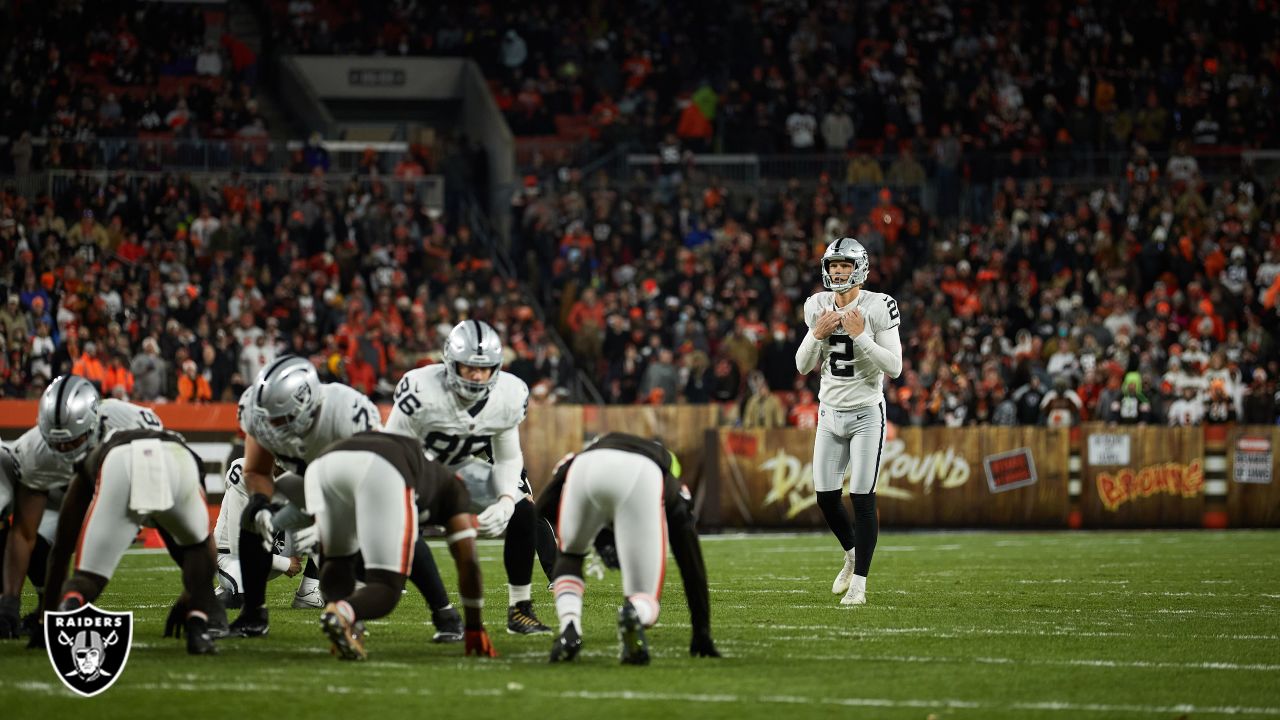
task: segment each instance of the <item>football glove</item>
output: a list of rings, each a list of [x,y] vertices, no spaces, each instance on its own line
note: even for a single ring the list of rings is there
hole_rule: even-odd
[[[295,555],[316,555],[319,548],[320,540],[318,525],[313,524],[308,526],[297,529],[292,532],[293,544],[293,550]]]
[[[290,503],[277,510],[272,516],[272,525],[277,530],[286,530],[295,531],[314,525],[315,518],[305,511]]]
[[[0,639],[11,639],[18,638],[21,624],[20,610],[21,606],[20,598],[15,596],[0,596]]]
[[[709,634],[699,633],[694,633],[690,647],[690,655],[693,657],[706,657],[719,658],[721,656]]]
[[[504,495],[477,516],[477,520],[480,532],[489,537],[497,537],[504,532],[514,511],[514,501],[508,496]]]
[[[606,571],[606,567],[598,554],[593,552],[587,557],[585,568],[585,574],[589,577],[599,580],[605,579]]]
[[[172,607],[166,619],[164,633],[163,637],[168,637],[181,638],[185,625],[187,615],[190,609],[190,599],[188,594],[184,591],[179,596]]]
[[[260,493],[254,493],[245,508],[241,520],[243,529],[258,535],[261,539],[264,550],[270,553],[274,551],[274,538],[275,528],[272,522],[272,512],[270,506],[270,498]]]
[[[464,631],[465,654],[467,656],[475,655],[479,657],[498,657],[498,653],[492,644],[485,629],[476,630],[468,629]]]

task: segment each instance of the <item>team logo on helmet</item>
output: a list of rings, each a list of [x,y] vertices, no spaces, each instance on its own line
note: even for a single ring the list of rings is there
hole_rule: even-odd
[[[82,696],[91,697],[104,692],[118,680],[128,659],[132,640],[133,612],[118,613],[104,611],[89,603],[73,611],[45,613],[44,632],[49,657],[56,674],[69,689]]]

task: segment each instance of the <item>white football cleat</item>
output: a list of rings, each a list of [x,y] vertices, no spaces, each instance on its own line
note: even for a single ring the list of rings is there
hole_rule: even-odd
[[[321,595],[318,584],[303,592],[302,586],[296,591],[292,601],[291,607],[297,609],[317,609],[325,607],[325,603]]]
[[[836,595],[844,594],[848,589],[852,578],[854,574],[854,551],[850,550],[845,552],[845,559],[843,567],[837,576],[832,586],[832,593]]]
[[[866,604],[865,587],[866,589],[866,578],[862,576],[852,575],[850,583],[847,591],[840,601],[840,605],[861,605]]]

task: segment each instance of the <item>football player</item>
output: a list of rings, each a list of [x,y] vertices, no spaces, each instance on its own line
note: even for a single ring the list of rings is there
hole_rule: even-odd
[[[240,608],[243,604],[242,584],[239,555],[239,532],[244,509],[249,499],[243,484],[243,458],[236,458],[230,465],[225,476],[225,490],[214,532],[217,557],[218,597],[228,608]],[[292,532],[282,537],[278,532],[275,545],[278,551],[271,556],[270,580],[282,575],[292,578],[304,570],[301,560],[295,553],[295,548],[306,546],[307,542],[297,543]],[[294,608],[323,608],[318,583],[318,571],[312,558],[308,558],[305,568],[306,572],[292,602]]]
[[[184,620],[188,654],[216,654],[216,647],[209,631],[209,619],[217,603],[212,586],[215,568],[214,551],[208,528],[208,515],[201,460],[177,433],[152,428],[113,431],[76,469],[76,473],[67,490],[49,562],[48,579],[51,586],[60,588],[56,603],[51,596],[44,599],[45,610],[70,611],[94,601],[105,588],[144,520],[153,522],[170,535],[181,563],[187,608]],[[63,582],[73,551],[76,556],[74,574]]]
[[[555,469],[552,480],[537,501],[543,516],[557,523],[560,551],[555,570],[555,603],[561,629],[550,654],[550,662],[573,661],[581,650],[582,638],[581,620],[584,590],[583,559],[604,528],[611,526],[616,555],[623,577],[624,602],[619,610],[618,621],[622,664],[645,665],[650,658],[644,629],[657,623],[668,539],[682,576],[692,626],[691,655],[697,657],[720,657],[711,636],[709,596],[705,566],[697,534],[690,495],[679,479],[680,466],[674,455],[658,442],[616,431],[597,438],[578,455],[568,455]]]
[[[508,632],[514,634],[545,634],[551,630],[537,619],[532,602],[531,587],[535,547],[539,545],[539,535],[550,537],[551,527],[538,517],[527,478],[523,476],[523,459],[518,430],[526,415],[529,391],[524,381],[501,369],[503,348],[497,332],[489,324],[476,320],[466,320],[453,327],[444,344],[442,363],[417,368],[406,373],[397,386],[386,430],[420,440],[430,457],[456,471],[473,455],[492,461],[497,498],[477,515],[481,533],[494,538],[505,531],[504,563],[508,578]]]
[[[830,243],[821,260],[821,278],[828,291],[812,295],[804,305],[804,318],[809,329],[796,352],[796,368],[803,375],[820,366],[819,415],[812,468],[818,504],[827,523],[845,551],[844,563],[832,586],[833,594],[844,594],[840,602],[845,605],[864,605],[867,578],[878,535],[875,488],[885,435],[884,375],[896,378],[902,371],[902,353],[899,335],[900,312],[895,300],[888,295],[863,289],[869,273],[869,256],[858,240],[845,237]],[[852,524],[841,498],[844,474],[852,467],[850,491],[854,514]]]
[[[465,655],[497,656],[482,622],[483,590],[468,493],[460,479],[443,465],[426,459],[417,440],[389,433],[363,432],[329,446],[306,470],[305,495],[308,512],[314,515],[325,557],[321,571],[322,594],[329,600],[321,617],[321,627],[332,643],[332,652],[343,660],[366,660],[364,621],[387,616],[398,603],[411,567],[421,522],[444,526],[459,575],[459,587],[466,618]],[[363,559],[367,585],[355,590],[357,552]]]
[[[45,576],[49,549],[51,548],[63,494],[63,489],[55,489],[50,493],[38,527],[35,542],[28,565],[27,576],[37,596],[37,608],[42,601],[45,585]],[[7,520],[10,515],[17,475],[16,459],[7,445],[0,443],[0,566],[10,529]],[[19,634],[29,634],[38,624],[39,610],[35,609],[22,618]]]
[[[69,484],[77,468],[108,433],[115,430],[137,428],[162,429],[162,423],[152,410],[114,399],[102,400],[93,385],[82,376],[58,376],[44,391],[38,405],[37,426],[27,431],[11,445],[13,484],[13,521],[4,550],[3,591],[0,595],[0,638],[16,637],[19,629],[20,597],[36,545],[39,528],[52,504],[49,500]]]
[[[271,567],[271,549],[277,529],[296,530],[310,523],[290,526],[282,519],[286,513],[295,519],[302,516],[293,504],[276,511],[271,504],[277,483],[274,474],[277,465],[286,473],[279,481],[300,480],[306,468],[328,445],[362,431],[381,429],[381,416],[376,406],[364,394],[342,383],[322,383],[310,361],[296,356],[282,356],[264,368],[241,397],[237,415],[246,437],[242,482],[249,497],[241,516],[239,555],[244,605],[238,618],[231,625],[231,635],[246,637],[263,636],[269,631],[269,618],[265,603],[265,590]],[[429,549],[422,543],[415,553],[415,565],[410,576],[426,598],[437,630],[435,642],[462,641],[462,617],[450,604]]]

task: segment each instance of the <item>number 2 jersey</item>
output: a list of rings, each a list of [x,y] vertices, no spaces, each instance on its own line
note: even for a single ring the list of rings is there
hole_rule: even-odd
[[[525,419],[530,391],[523,381],[507,372],[499,371],[498,379],[485,398],[467,408],[446,383],[446,367],[441,363],[409,370],[396,387],[393,406],[384,430],[419,440],[431,458],[451,468],[476,455],[493,463],[496,485],[518,501],[523,458],[519,442],[519,424]]]
[[[33,490],[45,492],[65,487],[71,480],[75,471],[75,464],[65,455],[50,448],[37,427],[33,427],[21,436],[11,447],[19,482]],[[104,399],[99,403],[100,423],[94,437],[90,438],[91,447],[97,447],[112,431],[134,429],[162,430],[164,425],[151,409],[112,399]]]
[[[820,342],[818,364],[821,370],[819,400],[822,405],[840,409],[848,409],[875,404],[883,399],[883,371],[860,349],[842,326],[838,326],[830,336]],[[855,308],[861,309],[866,323],[866,332],[874,341],[879,333],[898,327],[900,323],[900,313],[895,300],[889,295],[862,289],[853,303],[839,310],[847,312]],[[811,330],[824,312],[835,308],[835,292],[815,293],[805,301],[804,316],[807,325]]]
[[[320,386],[322,399],[317,416],[304,437],[291,439],[286,446],[275,446],[259,438],[253,431],[254,386],[242,393],[238,408],[238,417],[241,428],[274,456],[278,466],[287,471],[303,475],[309,462],[313,461],[328,445],[363,431],[382,429],[381,416],[376,405],[364,394],[346,385],[338,383],[327,383]]]

